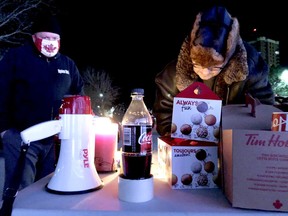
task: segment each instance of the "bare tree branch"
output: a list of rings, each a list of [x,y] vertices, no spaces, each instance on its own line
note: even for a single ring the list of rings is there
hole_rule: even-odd
[[[22,40],[30,34],[31,27],[33,23],[33,17],[42,10],[48,8],[53,10],[53,4],[54,0],[1,0],[0,5],[0,44],[11,45],[16,45],[21,44]]]
[[[95,114],[99,116],[111,116],[115,114],[121,118],[124,111],[124,105],[117,103],[120,96],[120,88],[112,85],[112,81],[108,73],[103,70],[96,70],[95,68],[88,66],[83,72],[83,77],[85,84],[85,91],[86,95],[90,96],[91,100],[92,108]]]

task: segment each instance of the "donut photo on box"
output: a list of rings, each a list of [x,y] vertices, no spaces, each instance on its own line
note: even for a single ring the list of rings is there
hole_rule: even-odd
[[[174,97],[173,105],[172,118],[171,133],[171,137],[184,139],[205,141],[218,143],[219,139],[219,131],[221,115],[222,102],[219,97],[204,84],[197,82],[192,84],[185,89]],[[197,89],[199,91],[194,91]]]

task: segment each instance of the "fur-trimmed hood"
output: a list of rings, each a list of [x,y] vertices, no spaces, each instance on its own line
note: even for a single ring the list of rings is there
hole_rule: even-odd
[[[181,91],[190,85],[195,80],[199,79],[197,74],[193,70],[192,60],[203,67],[209,67],[217,65],[220,63],[224,62],[225,67],[219,75],[223,78],[224,82],[229,85],[231,83],[245,80],[248,75],[247,53],[240,35],[239,28],[239,24],[237,18],[232,18],[225,8],[216,7],[197,15],[190,36],[186,37],[181,47],[176,67],[176,82],[177,88]],[[219,28],[220,30],[216,29],[217,34],[215,36],[215,32],[211,32],[213,28]]]

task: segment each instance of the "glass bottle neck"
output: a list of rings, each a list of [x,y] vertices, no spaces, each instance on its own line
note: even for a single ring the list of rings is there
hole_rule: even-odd
[[[143,100],[144,95],[131,95],[133,101],[134,100]]]

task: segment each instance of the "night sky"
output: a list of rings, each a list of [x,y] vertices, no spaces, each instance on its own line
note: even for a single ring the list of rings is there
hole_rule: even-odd
[[[150,3],[147,1],[135,1],[135,3],[124,3],[119,1],[102,3],[93,2],[83,5],[79,1],[71,2],[64,1],[59,4],[63,32],[61,43],[61,52],[68,55],[76,62],[80,69],[88,65],[95,67],[96,69],[105,70],[122,90],[123,100],[130,101],[130,90],[135,87],[141,87],[145,89],[145,101],[150,109],[153,103],[155,90],[154,77],[168,62],[177,57],[182,43],[184,39],[190,32],[196,15],[199,9],[206,6],[209,0],[171,1],[163,3],[158,2]],[[288,56],[287,52],[288,44],[286,40],[288,37],[287,20],[284,9],[286,8],[280,0],[270,1],[275,5],[263,5],[253,6],[247,3],[252,3],[251,1],[236,1],[221,1],[228,9],[231,15],[238,18],[240,25],[240,31],[243,39],[247,40],[251,38],[253,29],[257,28],[257,33],[271,39],[280,41],[280,59],[282,65],[288,65]],[[263,4],[263,1],[252,1],[254,5],[258,2]]]

